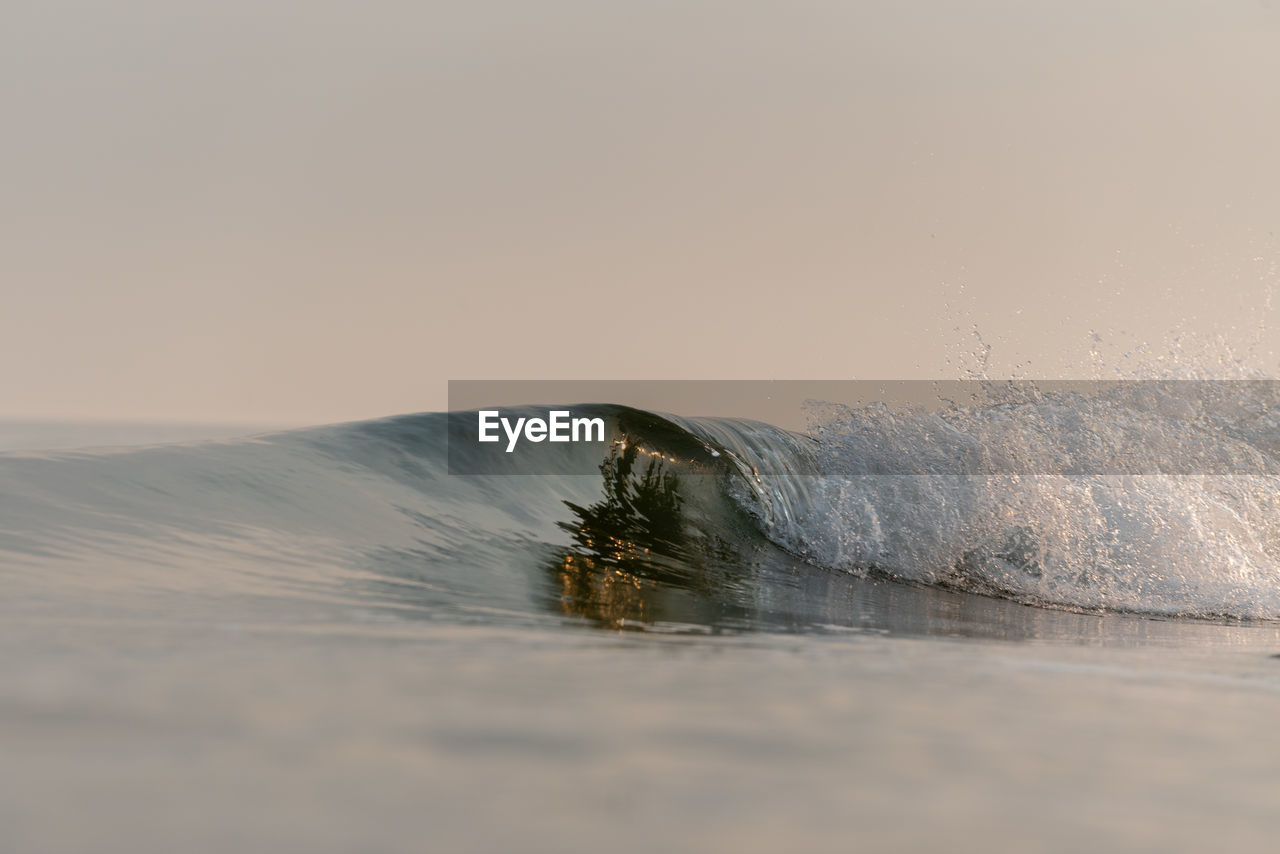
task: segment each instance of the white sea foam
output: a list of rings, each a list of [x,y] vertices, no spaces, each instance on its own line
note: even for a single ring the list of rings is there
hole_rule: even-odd
[[[944,584],[1046,604],[1080,608],[1247,618],[1280,616],[1280,464],[1276,416],[1279,388],[1273,382],[1196,382],[1192,383],[1119,383],[1085,394],[1021,386],[978,403],[903,411],[877,404],[852,408],[827,404],[814,409],[813,475],[761,476],[764,529],[774,541],[817,565],[860,573],[879,571],[922,583]]]

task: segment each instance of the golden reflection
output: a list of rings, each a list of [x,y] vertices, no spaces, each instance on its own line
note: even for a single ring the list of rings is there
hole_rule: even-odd
[[[584,618],[604,627],[619,629],[638,623],[646,623],[651,621],[649,604],[645,595],[647,588],[653,588],[655,583],[618,568],[601,564],[590,557],[573,553],[565,555],[559,570],[561,611],[564,615]]]
[[[556,575],[560,611],[567,616],[581,617],[606,627],[621,628],[652,622],[664,586],[679,590],[697,586],[696,571],[682,515],[684,502],[679,477],[664,465],[668,461],[661,453],[651,453],[626,440],[618,441],[599,468],[604,478],[602,499],[587,507],[565,501],[575,520],[559,524],[572,535],[573,546],[560,556],[552,568]]]

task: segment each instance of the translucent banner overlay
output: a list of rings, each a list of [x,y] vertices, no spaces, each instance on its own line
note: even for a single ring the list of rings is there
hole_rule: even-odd
[[[698,472],[721,473],[731,470],[754,476],[799,475],[1280,475],[1280,381],[1250,380],[976,381],[450,381],[449,386],[448,446],[451,475],[593,474],[615,449],[636,445],[649,457]]]

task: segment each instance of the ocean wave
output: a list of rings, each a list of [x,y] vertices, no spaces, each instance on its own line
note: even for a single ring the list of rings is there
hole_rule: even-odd
[[[621,626],[658,621],[721,625],[795,612],[811,580],[834,574],[885,579],[1065,609],[1211,618],[1280,618],[1280,491],[1274,392],[1269,384],[1250,384],[1210,396],[1124,386],[1091,396],[1073,392],[997,393],[984,400],[897,411],[875,404],[857,407],[814,404],[811,429],[801,434],[746,420],[679,417],[610,405],[574,408],[606,419],[607,442],[558,447],[560,470],[522,477],[520,454],[505,455],[507,470],[478,475],[451,474],[468,449],[450,441],[451,431],[476,413],[420,414],[229,441],[102,452],[0,455],[0,554],[10,566],[40,566],[47,572],[88,561],[128,578],[181,586],[218,566],[235,566],[243,592],[277,594],[322,579],[334,591],[370,602],[410,601],[425,614],[534,613]]]

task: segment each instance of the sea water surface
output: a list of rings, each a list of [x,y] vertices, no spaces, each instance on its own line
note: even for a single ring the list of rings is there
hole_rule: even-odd
[[[805,435],[746,421],[691,419],[601,405],[611,441],[567,456],[563,473],[450,475],[449,425],[474,413],[419,415],[238,437],[215,429],[165,436],[83,425],[40,447],[43,431],[10,427],[0,459],[0,849],[8,851],[652,851],[1181,850],[1211,846],[1273,851],[1280,821],[1280,591],[1269,401],[1189,412],[1166,401],[1082,401],[1050,396],[904,419],[834,407]],[[967,446],[1005,451],[1020,463],[1001,475],[907,471],[904,460],[956,459]],[[1203,437],[1201,468],[1219,473],[1149,474],[1138,456]],[[1025,463],[1068,459],[1065,476]]]

